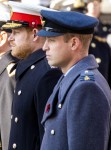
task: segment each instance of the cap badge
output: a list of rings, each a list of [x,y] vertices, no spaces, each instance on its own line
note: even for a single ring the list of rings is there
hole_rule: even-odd
[[[35,25],[35,22],[32,22],[32,25]]]
[[[86,77],[85,75],[84,80],[90,80],[90,79],[87,75]]]
[[[81,73],[80,77],[80,81],[95,81],[94,73],[91,71],[85,70],[85,71]]]

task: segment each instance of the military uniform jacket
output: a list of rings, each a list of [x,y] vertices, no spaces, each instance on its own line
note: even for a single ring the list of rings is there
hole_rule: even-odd
[[[93,54],[94,55],[99,66],[99,68],[98,68],[101,73],[106,79],[108,81],[110,88],[111,86],[111,49],[107,43],[107,42],[100,41],[94,37],[91,43],[89,50],[89,54]]]
[[[38,120],[43,117],[38,118],[39,112],[37,107],[38,100],[42,101],[43,100],[38,97],[38,86],[40,83],[41,79],[45,80],[45,74],[47,74],[51,69],[47,62],[46,58],[45,57],[45,53],[41,50],[37,50],[37,51],[33,53],[26,59],[20,62],[19,63],[16,70],[16,77],[17,81],[13,102],[12,109],[11,124],[11,128],[9,144],[9,150],[15,149],[20,150],[39,150],[40,148],[40,139],[41,141],[40,135],[42,131],[43,134],[42,128],[39,128],[41,120]],[[50,81],[46,82],[48,81],[44,82],[41,82],[45,88],[46,86],[45,90],[47,91],[48,87],[47,84]],[[48,93],[46,92],[47,96],[43,96],[48,98],[46,100],[45,98],[45,102],[48,99],[49,95],[47,95],[51,92]],[[41,105],[41,108],[38,109],[44,109],[45,106]]]
[[[110,130],[111,116],[111,92],[107,83],[103,76],[98,72],[97,68],[98,66],[93,56],[88,56],[83,59],[77,63],[71,71],[64,77],[61,82],[61,77],[54,89],[46,105],[45,110],[42,121],[43,126],[44,124],[45,131],[41,147],[41,150],[109,150],[108,146]],[[59,88],[59,94],[57,93]]]
[[[17,61],[11,54],[9,50],[8,52],[3,55],[0,60],[0,127],[2,142],[2,148],[3,150],[7,150],[8,149],[8,145],[10,129],[11,119],[10,120],[11,112],[11,106],[14,92],[15,80],[15,72],[10,73],[11,68]]]
[[[108,26],[103,24],[99,21],[99,25],[98,25],[94,34],[94,36],[90,45],[89,52],[89,54],[93,54],[94,55],[99,66],[99,68],[98,68],[101,73],[106,79],[108,81],[110,88],[111,86],[111,49],[108,44],[106,40],[106,38],[109,33],[109,29],[108,29],[109,27]]]

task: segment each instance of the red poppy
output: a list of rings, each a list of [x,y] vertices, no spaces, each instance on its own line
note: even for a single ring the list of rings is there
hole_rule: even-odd
[[[45,112],[48,113],[50,109],[50,104],[47,104]]]

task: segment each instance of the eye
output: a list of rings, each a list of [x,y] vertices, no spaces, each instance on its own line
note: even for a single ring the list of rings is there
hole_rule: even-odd
[[[17,30],[13,30],[12,32],[14,35],[18,33],[20,32]]]
[[[50,42],[54,42],[56,40],[53,38],[49,38],[48,41]]]

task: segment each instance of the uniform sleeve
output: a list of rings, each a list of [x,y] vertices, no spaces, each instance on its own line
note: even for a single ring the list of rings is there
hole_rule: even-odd
[[[109,110],[109,106],[106,98],[101,89],[93,82],[88,81],[87,83],[85,82],[79,85],[72,91],[69,102],[67,108],[67,127],[68,143],[69,149],[67,150],[106,150],[107,148],[108,143],[105,141],[108,141],[109,125],[109,117],[110,119]]]

